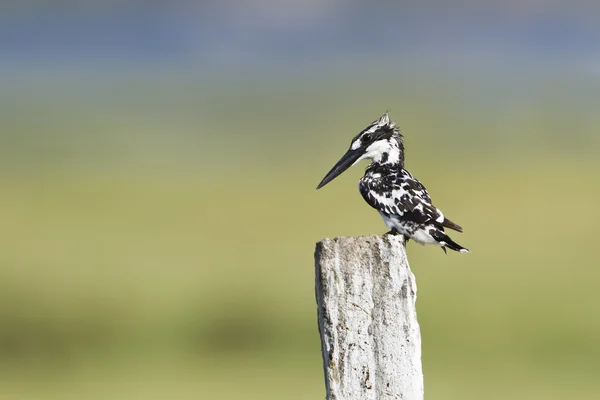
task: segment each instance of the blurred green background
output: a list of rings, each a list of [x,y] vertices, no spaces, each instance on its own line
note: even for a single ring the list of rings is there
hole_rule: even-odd
[[[314,295],[313,244],[324,237],[385,233],[379,214],[366,205],[355,188],[363,168],[357,165],[318,193],[314,187],[348,147],[352,137],[388,108],[405,136],[408,168],[427,186],[437,206],[466,230],[455,238],[473,253],[444,255],[439,249],[408,244],[409,259],[419,285],[418,312],[422,333],[426,397],[432,399],[596,399],[600,397],[600,294],[595,232],[599,221],[600,82],[591,9],[577,13],[541,3],[525,10],[509,0],[501,10],[469,2],[439,19],[433,8],[391,6],[384,15],[363,4],[264,2],[208,2],[205,8],[180,4],[102,8],[17,8],[4,16],[0,46],[3,56],[0,99],[0,236],[0,399],[321,399],[325,397]],[[376,32],[356,32],[357,20],[364,26],[386,26]]]

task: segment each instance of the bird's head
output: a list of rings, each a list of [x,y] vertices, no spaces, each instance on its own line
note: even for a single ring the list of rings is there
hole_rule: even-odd
[[[404,148],[401,135],[394,122],[390,120],[387,112],[363,130],[352,140],[349,150],[344,155],[327,174],[316,188],[319,189],[331,181],[353,165],[364,159],[368,159],[377,164],[403,167],[404,161]]]

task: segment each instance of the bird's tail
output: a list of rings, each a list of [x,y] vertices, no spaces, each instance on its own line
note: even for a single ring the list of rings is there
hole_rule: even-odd
[[[468,249],[463,247],[457,243],[452,240],[444,231],[439,230],[434,234],[434,239],[441,245],[443,250],[446,251],[445,248],[447,247],[452,250],[462,253],[468,253],[469,251]]]

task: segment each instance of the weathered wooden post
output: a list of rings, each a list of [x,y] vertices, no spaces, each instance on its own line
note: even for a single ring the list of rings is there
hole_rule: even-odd
[[[315,253],[316,275],[316,294],[318,310],[318,322],[321,339],[327,400],[349,400],[390,399],[423,400],[423,381],[421,361],[421,341],[416,312],[416,281],[407,261],[403,239],[397,236],[385,235],[384,236],[342,237],[323,240],[317,244]]]

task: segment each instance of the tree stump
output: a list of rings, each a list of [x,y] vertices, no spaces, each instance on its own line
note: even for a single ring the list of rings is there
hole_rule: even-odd
[[[423,400],[423,381],[421,361],[421,340],[415,305],[417,288],[415,278],[408,265],[403,237],[389,235],[379,236],[372,235],[361,237],[340,237],[333,239],[325,239],[317,244],[315,254],[316,276],[316,294],[318,310],[318,323],[321,340],[327,399],[333,400],[405,399]]]

